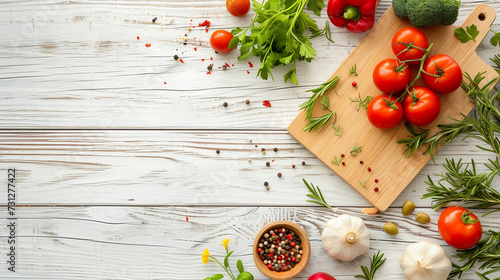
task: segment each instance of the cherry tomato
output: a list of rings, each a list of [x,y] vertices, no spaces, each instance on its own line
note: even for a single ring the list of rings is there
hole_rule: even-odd
[[[398,98],[394,97],[390,97],[389,95],[381,95],[373,98],[369,104],[367,108],[367,112],[368,118],[371,124],[378,128],[383,129],[388,129],[393,127],[400,123],[403,118],[403,107],[401,102],[397,101],[392,105],[397,107],[397,111],[393,108],[388,106],[388,102],[393,102]]]
[[[393,94],[401,92],[410,82],[410,71],[407,65],[400,62],[394,59],[385,59],[378,63],[375,67],[373,73],[373,80],[376,87],[384,93],[389,94]]]
[[[447,55],[442,54],[438,54],[433,56],[425,61],[423,68],[424,72],[422,74],[423,79],[426,85],[430,88],[436,92],[444,94],[450,93],[454,91],[460,87],[462,80],[462,71],[459,65],[452,58]],[[437,75],[435,77],[430,75]]]
[[[221,53],[227,53],[231,51],[232,49],[228,47],[230,41],[233,37],[233,36],[230,32],[223,30],[217,30],[212,33],[212,34],[210,38],[210,43],[212,47],[216,52]]]
[[[227,0],[226,3],[226,7],[229,13],[234,16],[239,17],[246,15],[249,12],[250,8],[250,0]]]
[[[400,29],[394,36],[392,42],[392,49],[394,53],[400,61],[410,60],[414,60],[421,59],[426,52],[417,48],[409,48],[407,51],[407,46],[401,43],[411,44],[422,49],[427,49],[429,46],[428,40],[424,33],[412,27]],[[417,64],[421,61],[407,61],[406,63],[410,65]]]
[[[442,212],[438,221],[438,229],[443,239],[450,245],[458,249],[467,249],[473,246],[481,239],[482,233],[482,227],[480,222],[476,216],[463,207],[455,206],[451,206]]]
[[[429,124],[435,120],[439,114],[440,110],[440,101],[438,96],[433,91],[426,87],[420,86],[416,86],[409,89],[410,93],[405,96],[403,101],[404,113],[407,120],[412,124],[419,126],[423,126]]]

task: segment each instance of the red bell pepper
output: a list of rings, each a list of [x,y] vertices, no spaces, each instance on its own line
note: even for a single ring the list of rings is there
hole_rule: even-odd
[[[350,31],[355,33],[359,33],[367,31],[374,25],[375,19],[375,10],[381,0],[329,0],[327,11],[328,17],[333,24],[338,27],[344,27]]]

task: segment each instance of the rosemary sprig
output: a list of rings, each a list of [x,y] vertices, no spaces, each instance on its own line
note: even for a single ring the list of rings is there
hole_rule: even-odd
[[[433,174],[440,178],[435,183],[429,175],[426,184],[428,185],[427,192],[422,198],[433,198],[433,209],[437,210],[451,202],[462,202],[470,204],[469,208],[477,208],[486,209],[492,206],[500,204],[500,193],[491,186],[493,180],[500,172],[500,165],[497,157],[494,160],[490,159],[490,163],[485,165],[490,171],[481,173],[477,173],[475,162],[472,159],[471,163],[464,166],[461,159],[457,162],[453,159],[447,159],[443,165],[447,173]]]
[[[334,123],[332,126],[335,131],[335,135],[339,136],[340,137],[342,136],[343,132],[343,131],[340,126],[340,125],[335,126]]]
[[[329,107],[330,104],[328,96],[324,95],[319,103],[322,105],[324,110],[328,110],[330,112],[320,117],[313,118],[310,120],[303,130],[304,131],[310,131],[316,128],[319,132],[320,131],[326,123],[330,120],[332,116],[336,116],[336,112],[335,111],[331,111]]]
[[[362,187],[366,188],[366,181],[359,180],[359,184],[360,183]]]
[[[359,97],[353,98],[355,99],[349,98],[350,101],[354,103],[358,103],[357,111],[359,111],[362,107],[366,112],[368,105],[373,98],[373,96],[366,96],[363,100],[360,95],[359,93],[358,96]]]
[[[362,151],[362,147],[358,145],[356,145],[350,150],[350,154],[354,157],[355,157],[361,153]]]
[[[349,73],[355,75],[353,76],[358,76],[357,69],[357,67],[355,63],[354,66],[353,64],[349,70]]]
[[[456,268],[449,273],[448,279],[451,279],[457,275],[459,279],[463,273],[471,269],[472,266],[476,263],[482,263],[479,270],[490,269],[490,270],[481,274],[476,272],[477,275],[486,280],[490,279],[485,276],[494,272],[500,270],[500,267],[493,265],[498,265],[500,262],[500,232],[496,232],[489,230],[488,237],[480,241],[472,248],[464,250],[457,250],[456,258],[458,256],[460,262],[467,261],[461,266],[454,263],[452,267]]]
[[[500,75],[500,55],[498,54],[496,55],[492,58],[489,59],[495,64],[493,67],[497,73],[499,73]]]
[[[338,166],[339,166],[342,161],[342,160],[341,158],[337,158],[337,156],[333,156],[335,157],[331,160],[331,164],[332,163]]]
[[[407,129],[413,136],[410,137],[405,139],[398,140],[397,143],[401,143],[406,145],[407,147],[404,152],[405,154],[406,152],[406,158],[410,156],[412,152],[416,150],[425,144],[425,141],[429,133],[429,130],[420,129],[418,133],[410,123],[405,123],[405,125]]]
[[[335,87],[337,84],[339,79],[338,75],[331,80],[324,83],[319,87],[314,89],[308,90],[305,92],[312,92],[313,94],[309,100],[305,102],[300,105],[300,109],[306,111],[306,120],[308,121],[312,119],[312,112],[315,104],[318,98],[319,97],[323,97],[324,93],[328,90]]]
[[[359,278],[367,280],[373,280],[374,278],[375,273],[380,266],[382,266],[386,260],[383,253],[381,254],[379,250],[378,252],[373,255],[373,258],[370,258],[370,268],[369,270],[367,266],[361,265],[361,268],[364,275],[357,275],[353,276],[356,278]]]
[[[310,192],[310,194],[307,194],[307,196],[315,200],[306,200],[306,202],[309,202],[318,204],[326,207],[331,208],[327,202],[325,200],[319,187],[315,187],[311,182],[311,185],[309,185],[305,179],[302,179],[304,183]]]

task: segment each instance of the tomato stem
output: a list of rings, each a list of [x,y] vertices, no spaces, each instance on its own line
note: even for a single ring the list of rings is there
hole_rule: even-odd
[[[476,219],[471,218],[470,216],[472,213],[468,211],[464,211],[462,214],[461,219],[464,225],[474,224],[475,223],[479,221]]]

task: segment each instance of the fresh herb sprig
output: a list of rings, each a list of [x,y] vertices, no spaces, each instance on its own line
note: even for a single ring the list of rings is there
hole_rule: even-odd
[[[404,144],[407,146],[407,147],[404,152],[407,158],[411,155],[412,151],[413,152],[419,148],[424,145],[426,139],[429,133],[429,130],[427,130],[421,129],[417,132],[410,123],[405,123],[405,126],[407,129],[413,136],[410,137],[405,139],[398,140],[397,143]]]
[[[353,76],[358,76],[357,69],[357,67],[355,63],[354,66],[353,64],[349,70],[349,73],[355,75]]]
[[[359,96],[353,99],[349,97],[349,100],[354,103],[358,103],[357,111],[358,109],[358,111],[362,108],[366,111],[367,111],[368,105],[373,98],[373,96],[366,96],[365,98],[361,98],[360,94],[357,95]]]
[[[306,202],[309,202],[318,204],[326,207],[331,208],[327,202],[325,200],[319,187],[315,187],[311,182],[310,186],[309,183],[304,179],[302,179],[304,183],[310,192],[311,193],[306,195],[314,200],[306,200]]]
[[[500,46],[500,32],[496,32],[490,29],[490,31],[494,33],[494,34],[490,40],[490,43],[494,46]]]
[[[479,35],[479,32],[476,25],[473,24],[469,26],[466,26],[466,29],[465,29],[461,27],[455,29],[454,31],[455,35],[461,42],[461,43],[465,43],[471,41],[476,42],[475,38]]]
[[[476,263],[482,263],[479,268],[481,270],[487,269],[489,270],[483,273],[476,272],[476,274],[484,280],[489,280],[486,275],[493,273],[500,270],[500,232],[490,231],[489,230],[487,238],[480,241],[472,248],[465,250],[458,250],[456,256],[461,260],[459,262],[466,261],[464,265],[453,264],[454,270],[449,274],[448,279],[452,279],[457,275],[459,279],[463,273],[471,269],[472,266]]]
[[[495,64],[493,67],[494,68],[496,72],[500,74],[500,55],[498,54],[497,54],[492,58],[489,59]]]
[[[271,70],[274,66],[282,64],[287,65],[293,63],[293,67],[284,75],[285,82],[288,80],[295,84],[299,84],[296,76],[296,60],[311,62],[317,54],[312,45],[310,39],[318,36],[325,35],[332,43],[328,21],[324,29],[320,29],[314,20],[303,10],[306,8],[313,11],[318,16],[320,16],[322,8],[326,6],[323,0],[268,0],[264,3],[260,3],[255,0],[252,0],[253,4],[253,9],[256,14],[249,26],[245,29],[238,27],[230,31],[234,36],[229,45],[230,48],[235,48],[241,43],[239,60],[244,60],[252,54],[260,58],[261,64],[256,75],[267,81],[269,76],[274,79]],[[250,34],[246,33],[250,30]]]
[[[303,130],[304,131],[313,131],[311,130],[316,129],[319,131],[323,128],[326,123],[334,116],[336,117],[336,111],[332,111],[329,107],[330,105],[328,96],[324,95],[321,100],[320,103],[323,107],[324,110],[328,110],[330,112],[322,116],[310,119],[308,123]]]
[[[338,156],[334,156],[334,157],[331,161],[331,163],[336,165],[339,166],[342,161],[342,159],[337,157]]]
[[[363,275],[356,275],[353,277],[358,278],[359,278],[367,280],[373,280],[376,272],[384,263],[386,260],[386,258],[384,258],[384,254],[379,251],[373,255],[373,258],[370,258],[370,268],[366,267],[368,266],[361,265],[361,270],[362,268]]]
[[[314,106],[316,102],[319,97],[323,97],[326,91],[335,87],[339,81],[339,77],[337,76],[332,79],[331,80],[321,84],[319,87],[314,89],[308,90],[305,92],[312,92],[313,94],[308,101],[305,102],[300,105],[300,110],[305,110],[306,114],[306,119],[307,121],[312,119],[312,113]]]
[[[342,136],[343,132],[343,131],[340,125],[335,126],[334,123],[332,126],[335,131],[335,135],[339,136],[340,137]]]

